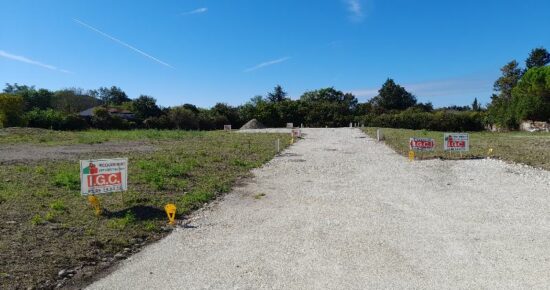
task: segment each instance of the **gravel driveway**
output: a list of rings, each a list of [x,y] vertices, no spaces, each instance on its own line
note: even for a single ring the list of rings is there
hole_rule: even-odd
[[[91,289],[353,289],[378,288],[547,288],[550,282],[550,172],[538,170],[493,160],[447,161],[435,160],[411,163],[385,146],[367,137],[357,129],[303,129],[306,137],[262,168],[254,171],[255,177],[225,197],[195,214],[186,228],[182,228],[123,263],[113,273],[91,285]]]

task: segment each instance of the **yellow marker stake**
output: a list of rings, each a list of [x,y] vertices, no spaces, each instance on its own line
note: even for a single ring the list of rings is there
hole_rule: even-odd
[[[411,150],[410,152],[409,150],[409,161],[412,161],[410,162],[414,161],[415,157],[415,152]]]
[[[290,143],[291,144],[295,143],[294,142],[294,137],[292,137]]]
[[[491,148],[488,150],[488,154],[489,156],[492,155],[493,151],[493,148]]]
[[[175,225],[175,217],[177,210],[176,205],[172,204],[168,204],[165,206],[165,210],[167,214],[169,220],[169,224],[171,225]]]
[[[97,215],[98,217],[101,213],[101,209],[99,199],[94,195],[89,195],[88,198],[88,200],[90,204],[95,210],[96,217]]]

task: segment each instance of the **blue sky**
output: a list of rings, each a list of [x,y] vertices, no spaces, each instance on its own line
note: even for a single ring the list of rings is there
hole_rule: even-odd
[[[356,94],[361,102],[374,95],[386,78],[390,77],[414,93],[420,101],[431,101],[436,106],[470,104],[475,96],[484,103],[489,102],[493,83],[499,74],[499,68],[514,58],[522,64],[532,48],[543,46],[550,49],[550,1],[542,0],[476,0],[449,1],[419,0],[328,0],[308,1],[286,0],[164,0],[160,1],[0,0],[3,14],[0,18],[0,82],[27,84],[54,90],[69,87],[92,89],[102,86],[118,85],[133,98],[141,94],[152,95],[163,106],[191,103],[207,107],[221,101],[238,106],[256,95],[264,95],[277,84],[281,84],[293,98],[298,98],[304,91],[333,86],[338,89]]]

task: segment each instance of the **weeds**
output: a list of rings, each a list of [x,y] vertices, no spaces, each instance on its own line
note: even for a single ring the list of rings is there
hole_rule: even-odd
[[[113,255],[126,247],[130,238],[138,236],[153,241],[165,235],[159,228],[167,222],[164,206],[168,203],[175,203],[178,208],[178,215],[184,215],[210,201],[221,193],[229,191],[236,180],[249,175],[249,169],[261,165],[275,155],[275,141],[281,138],[281,149],[288,145],[282,135],[272,134],[226,134],[219,132],[158,131],[154,130],[62,132],[44,130],[22,129],[20,133],[1,136],[0,144],[38,143],[40,137],[46,141],[37,146],[68,145],[95,142],[115,142],[129,140],[150,141],[158,150],[149,152],[104,153],[90,152],[85,158],[129,157],[129,191],[123,194],[124,203],[120,193],[100,195],[104,215],[96,218],[86,199],[78,194],[80,183],[78,160],[50,160],[30,165],[3,164],[0,168],[0,220],[15,221],[19,226],[7,235],[2,235],[2,244],[8,245],[21,243],[21,237],[34,237],[25,240],[25,247],[13,247],[9,256],[3,256],[0,271],[14,276],[9,280],[0,278],[0,290],[19,284],[23,288],[36,286],[37,281],[55,280],[57,276],[56,260],[62,260],[66,267],[77,267],[81,262],[79,254],[93,250],[95,258]],[[6,232],[9,224],[0,222],[0,232]],[[13,269],[23,269],[30,277],[17,274]],[[57,222],[55,226],[39,226]],[[40,255],[47,252],[52,255]]]
[[[58,187],[62,187],[71,190],[79,190],[80,188],[80,178],[78,172],[79,171],[75,171],[63,170],[54,175],[53,182],[53,184]]]

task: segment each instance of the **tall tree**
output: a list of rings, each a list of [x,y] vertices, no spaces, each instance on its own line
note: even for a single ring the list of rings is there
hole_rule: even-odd
[[[404,88],[396,83],[391,79],[387,79],[380,90],[378,95],[371,100],[372,104],[376,106],[382,108],[386,110],[404,110],[417,104],[417,98],[409,92]]]
[[[549,121],[550,119],[550,66],[543,67],[536,67],[528,70],[511,93],[513,97],[510,106],[516,122],[524,120]]]
[[[545,48],[541,47],[533,49],[530,53],[529,56],[526,61],[526,64],[527,70],[536,67],[541,67],[545,66],[550,63],[550,54]]]
[[[112,88],[101,87],[99,90],[99,96],[102,101],[107,105],[121,105],[122,103],[131,101],[123,90],[118,87],[114,86],[110,87]]]
[[[517,61],[513,60],[501,68],[502,75],[494,84],[494,90],[499,93],[498,97],[503,100],[507,101],[511,100],[512,96],[512,89],[516,86],[522,75],[522,71]]]
[[[157,106],[156,101],[157,100],[152,97],[144,95],[142,95],[136,99],[132,103],[132,110],[136,116],[141,119],[146,119],[150,117],[159,117],[162,113],[161,109]]]
[[[286,98],[287,94],[280,85],[278,85],[274,88],[273,92],[268,93],[268,97],[267,97],[270,102],[276,103],[284,101]]]
[[[474,111],[481,111],[481,105],[479,103],[477,98],[475,98],[471,106],[471,109]]]

